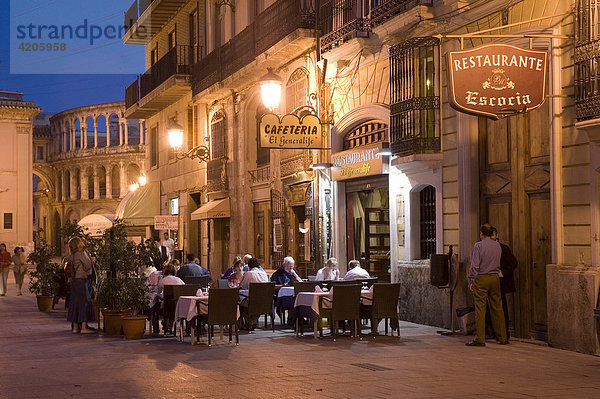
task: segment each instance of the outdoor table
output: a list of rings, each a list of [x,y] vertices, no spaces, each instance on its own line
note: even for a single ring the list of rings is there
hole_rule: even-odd
[[[281,286],[277,294],[277,298],[287,297],[292,296],[293,298],[294,294],[294,287],[292,286]]]
[[[327,297],[331,300],[323,303],[323,308],[330,308],[332,304],[331,302],[332,298],[332,292],[304,292],[298,293],[294,304],[296,317],[306,317],[312,321],[314,328],[314,337],[317,338],[318,322],[320,317],[319,306],[320,297]],[[366,305],[371,305],[373,292],[372,290],[361,290],[361,301]]]

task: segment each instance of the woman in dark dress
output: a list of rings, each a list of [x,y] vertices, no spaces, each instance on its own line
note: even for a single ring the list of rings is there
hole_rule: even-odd
[[[67,319],[72,322],[72,333],[78,333],[87,334],[96,332],[96,330],[88,326],[87,323],[94,320],[94,314],[91,300],[92,290],[91,282],[92,268],[92,262],[89,256],[85,250],[85,241],[78,237],[72,237],[68,244],[71,254],[67,260],[67,268],[74,272],[74,276],[71,280],[71,291]]]

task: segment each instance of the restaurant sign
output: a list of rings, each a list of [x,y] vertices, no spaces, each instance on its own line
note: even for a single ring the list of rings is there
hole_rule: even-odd
[[[501,43],[492,43],[465,50],[448,52],[448,60],[450,100],[451,105],[459,111],[498,119],[502,117],[530,111],[540,106],[544,102],[547,71],[547,52],[522,48],[512,45]]]
[[[332,176],[333,180],[344,180],[382,174],[384,172],[383,163],[383,157],[379,154],[382,149],[381,143],[377,144],[357,147],[347,150],[332,154]]]
[[[294,114],[285,114],[281,118],[277,115],[272,113],[267,113],[262,116],[259,124],[260,146],[264,148],[295,149],[323,149],[323,131],[320,119],[316,115],[310,114],[304,116],[300,118]]]
[[[179,225],[179,219],[177,215],[161,215],[157,216],[154,216],[154,230],[177,230]]]

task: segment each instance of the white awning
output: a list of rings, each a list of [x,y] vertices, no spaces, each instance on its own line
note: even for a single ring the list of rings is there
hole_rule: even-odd
[[[213,219],[224,218],[230,218],[230,202],[229,198],[222,199],[211,201],[203,205],[195,211],[191,213],[191,220]]]
[[[101,236],[106,230],[113,226],[115,218],[115,215],[90,214],[78,221],[78,225],[82,226],[87,233],[94,237]]]
[[[154,226],[154,215],[160,215],[160,182],[150,182],[135,190],[130,192],[122,199],[117,208],[115,218],[128,224],[134,226]]]

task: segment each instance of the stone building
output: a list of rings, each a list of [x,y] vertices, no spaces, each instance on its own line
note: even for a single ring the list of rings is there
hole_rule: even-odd
[[[35,103],[23,100],[23,93],[8,91],[0,91],[0,138],[3,144],[3,152],[0,163],[0,242],[6,243],[8,251],[13,251],[16,246],[23,246],[27,254],[34,249],[32,222],[33,202],[31,182],[32,170],[32,120],[41,110]]]
[[[342,272],[348,259],[357,258],[379,279],[402,282],[401,312],[404,320],[450,327],[449,293],[429,285],[429,255],[453,250],[460,262],[454,306],[463,306],[473,301],[466,289],[465,275],[480,223],[491,222],[518,258],[517,291],[510,299],[512,329],[515,336],[546,341],[555,346],[586,352],[599,350],[591,312],[598,300],[600,255],[598,121],[600,114],[596,76],[597,4],[586,0],[532,0],[465,3],[457,0],[387,0],[367,3],[350,0],[325,0],[318,3],[296,0],[223,2],[162,0],[145,9],[144,2],[135,2],[127,12],[125,44],[145,44],[147,71],[126,89],[126,117],[145,118],[149,136],[146,158],[150,180],[161,183],[161,213],[178,213],[185,250],[202,254],[202,263],[215,272],[224,269],[235,255],[251,252],[274,268],[286,253],[296,257],[302,274],[312,274],[331,254],[340,260]],[[504,110],[499,120],[469,115],[450,106],[447,60],[449,51],[474,48],[485,43],[504,43],[548,52],[545,102],[537,109]],[[283,79],[282,98],[276,113],[284,115],[311,105],[327,132],[323,149],[268,149],[259,145],[259,119],[266,111],[260,97],[259,81],[269,67]],[[185,140],[179,153],[170,148],[166,134],[174,120],[183,127]],[[184,152],[201,145],[208,153],[208,159],[179,160]],[[346,165],[348,159],[360,159],[360,165]]]
[[[33,149],[35,156],[33,164],[35,211],[34,227],[42,231],[48,241],[58,248],[64,247],[59,234],[61,226],[68,220],[80,220],[89,214],[98,214],[115,215],[116,209],[122,198],[128,194],[130,185],[137,182],[139,177],[144,174],[145,136],[140,121],[124,118],[124,102],[113,102],[80,107],[63,111],[50,117],[48,125],[43,123],[34,127]],[[146,228],[140,228],[135,235],[146,236]]]

